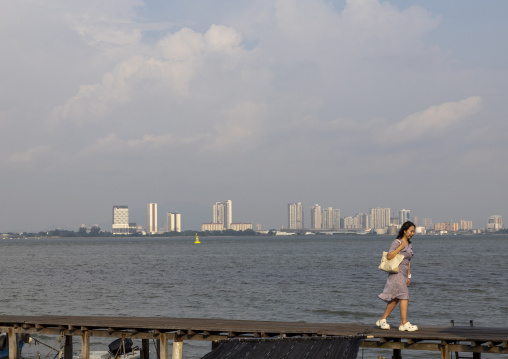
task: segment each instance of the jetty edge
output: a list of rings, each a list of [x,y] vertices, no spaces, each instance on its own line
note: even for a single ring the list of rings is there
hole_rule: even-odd
[[[148,359],[149,339],[157,340],[160,359],[169,359],[169,342],[172,341],[172,359],[182,359],[184,341],[190,340],[211,341],[213,346],[220,340],[243,338],[304,338],[338,336],[350,336],[365,335],[362,347],[373,349],[393,349],[393,358],[402,358],[402,350],[441,351],[441,358],[448,359],[450,352],[472,352],[474,358],[481,358],[481,353],[508,354],[508,327],[493,327],[463,326],[452,325],[448,326],[420,326],[417,332],[401,332],[396,329],[381,330],[373,324],[345,323],[318,323],[197,318],[134,317],[82,316],[32,316],[0,315],[0,332],[6,332],[9,336],[9,343],[16,343],[16,333],[37,334],[65,336],[64,359],[71,359],[73,352],[72,337],[81,336],[81,351],[82,359],[89,359],[91,337],[142,339],[142,359]],[[18,359],[17,345],[10,345],[9,359]]]

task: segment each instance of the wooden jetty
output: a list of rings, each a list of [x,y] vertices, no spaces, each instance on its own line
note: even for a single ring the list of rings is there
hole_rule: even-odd
[[[365,335],[364,348],[393,349],[393,359],[402,358],[402,350],[417,350],[441,352],[441,359],[449,359],[449,352],[472,352],[474,358],[480,358],[482,353],[508,354],[508,328],[465,326],[420,326],[417,332],[400,332],[396,329],[382,330],[373,325],[357,324],[258,321],[216,319],[196,319],[153,317],[46,316],[20,316],[0,315],[0,332],[7,332],[9,336],[9,359],[18,359],[16,340],[16,333],[55,335],[65,337],[64,359],[72,359],[72,336],[80,336],[82,359],[89,359],[91,337],[142,339],[142,359],[148,359],[148,346],[150,338],[158,341],[161,359],[169,359],[169,342],[172,341],[172,359],[182,359],[183,342],[187,340],[217,341],[234,338],[270,338],[340,336]]]

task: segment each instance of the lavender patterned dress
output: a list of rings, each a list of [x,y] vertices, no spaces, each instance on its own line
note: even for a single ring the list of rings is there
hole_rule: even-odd
[[[413,255],[413,251],[410,243],[409,246],[407,246],[398,253],[403,254],[404,258],[403,260],[399,265],[399,272],[395,273],[389,274],[387,280],[384,290],[378,297],[388,303],[395,299],[409,299],[409,294],[407,286],[408,273],[409,269],[409,262]],[[399,240],[395,239],[392,243],[390,247],[389,252],[393,251],[400,246]]]

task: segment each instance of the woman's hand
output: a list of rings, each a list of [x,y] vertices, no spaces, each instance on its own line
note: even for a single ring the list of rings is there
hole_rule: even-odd
[[[409,286],[411,280],[408,278],[407,281],[407,285]]]
[[[404,242],[402,240],[401,243],[394,251],[388,253],[387,255],[387,259],[389,260],[393,259],[396,255],[400,253],[400,251],[404,249],[406,246]]]

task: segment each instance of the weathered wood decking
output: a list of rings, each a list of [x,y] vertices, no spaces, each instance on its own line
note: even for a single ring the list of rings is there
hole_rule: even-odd
[[[401,350],[417,350],[440,351],[443,358],[447,358],[449,351],[462,352],[508,354],[508,327],[498,328],[463,326],[421,326],[417,332],[400,332],[396,329],[386,330],[377,329],[374,325],[356,324],[256,321],[216,319],[195,319],[151,317],[100,317],[78,316],[5,316],[0,316],[0,331],[13,333],[47,334],[82,337],[82,348],[83,358],[87,359],[89,342],[90,337],[130,338],[147,340],[158,339],[160,343],[160,358],[169,358],[168,341],[173,340],[173,359],[180,358],[184,340],[204,340],[213,341],[231,338],[253,337],[257,338],[286,337],[341,336],[362,334],[367,336],[364,346],[370,348],[378,348],[393,349],[395,358],[399,355]],[[15,359],[15,352],[10,358]]]

